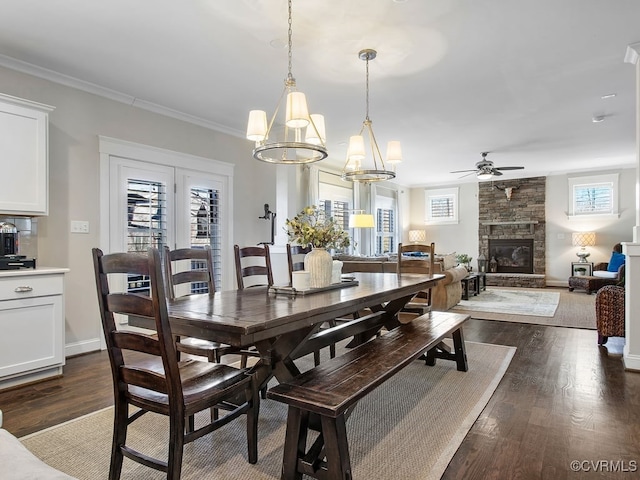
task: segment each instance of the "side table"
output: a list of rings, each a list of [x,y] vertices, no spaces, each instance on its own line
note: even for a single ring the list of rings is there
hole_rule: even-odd
[[[470,274],[461,280],[462,288],[462,300],[469,300],[470,294],[477,295],[478,293],[478,274]]]
[[[478,277],[476,283],[476,292],[478,295],[482,291],[486,291],[486,273],[484,272],[479,272],[475,274]]]

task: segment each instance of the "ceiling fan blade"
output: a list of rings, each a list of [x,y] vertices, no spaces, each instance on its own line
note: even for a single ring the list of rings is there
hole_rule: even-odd
[[[467,177],[475,173],[476,171],[474,170],[472,171],[469,172],[471,173],[468,173],[457,178],[459,178],[459,179]],[[455,173],[457,172],[453,172],[451,173]]]
[[[502,172],[498,171],[498,169],[494,169],[493,168],[492,173],[494,176],[499,176],[503,175]]]
[[[526,167],[520,166],[512,166],[510,167],[496,167],[495,170],[516,170],[523,169]]]
[[[449,172],[452,173],[460,173],[471,172],[475,172],[478,170],[476,169],[471,169],[467,170],[462,170]]]

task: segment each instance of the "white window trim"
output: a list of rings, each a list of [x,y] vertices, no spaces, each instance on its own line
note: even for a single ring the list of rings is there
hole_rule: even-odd
[[[452,188],[432,189],[425,189],[425,223],[430,225],[455,224],[459,223],[459,187],[450,187]],[[444,197],[442,196],[453,197],[453,216],[446,219],[434,219],[431,215],[431,204],[432,198],[440,197]]]
[[[585,176],[568,178],[568,208],[567,219],[572,220],[583,219],[587,218],[591,219],[606,218],[620,218],[619,207],[619,173],[609,174],[589,176]],[[604,183],[611,183],[613,192],[612,199],[612,213],[584,213],[576,214],[574,208],[575,204],[574,195],[574,187],[580,185],[601,184]]]

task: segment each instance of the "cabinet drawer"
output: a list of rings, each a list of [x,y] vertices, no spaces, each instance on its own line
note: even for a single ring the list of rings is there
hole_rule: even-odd
[[[0,301],[54,295],[61,295],[63,292],[63,275],[25,275],[0,279]]]

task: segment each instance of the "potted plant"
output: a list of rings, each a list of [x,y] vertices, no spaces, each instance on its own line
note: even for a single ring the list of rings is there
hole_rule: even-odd
[[[351,243],[349,235],[334,218],[328,216],[316,206],[307,206],[293,218],[286,220],[286,228],[289,240],[301,245],[311,245],[314,249],[304,257],[305,269],[310,272],[310,288],[319,288],[331,284],[332,265],[333,261],[331,254],[326,250],[331,248],[338,249],[348,247]]]
[[[470,272],[472,269],[471,265],[470,267],[470,262],[472,261],[472,257],[471,257],[466,254],[458,254],[457,256],[456,254],[456,259],[458,262],[458,264],[464,264],[468,271]]]
[[[574,270],[574,274],[577,276],[582,276],[586,275],[586,271],[587,271],[586,267],[575,267]]]

